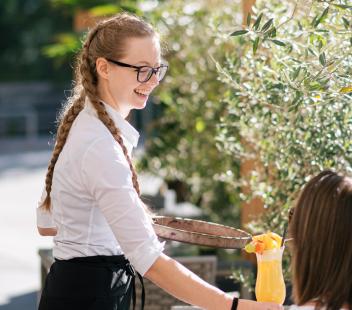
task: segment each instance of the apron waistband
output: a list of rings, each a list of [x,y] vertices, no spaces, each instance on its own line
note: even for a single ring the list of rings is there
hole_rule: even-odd
[[[55,258],[55,261],[61,263],[59,262],[66,263],[83,263],[83,264],[87,263],[100,264],[105,263],[109,263],[117,265],[124,265],[128,263],[130,263],[129,262],[124,255],[115,255],[109,256],[99,255],[97,256],[76,257],[66,260],[62,260]]]
[[[140,281],[142,287],[141,302],[141,309],[144,310],[145,300],[145,290],[143,278],[135,269],[124,255],[120,255],[104,256],[98,256],[76,257],[71,259],[65,260],[60,260],[55,258],[55,262],[59,264],[64,264],[69,263],[67,264],[75,263],[91,265],[96,265],[109,268],[112,267],[120,267],[126,271],[132,278],[132,293],[133,309],[135,309],[136,301],[136,294],[135,279],[137,274]]]

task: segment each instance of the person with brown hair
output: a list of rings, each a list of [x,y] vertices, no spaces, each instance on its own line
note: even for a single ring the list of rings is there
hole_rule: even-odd
[[[352,303],[352,179],[345,176],[329,170],[325,170],[311,179],[303,189],[295,206],[289,226],[289,232],[292,238],[293,297],[297,306],[291,306],[292,310],[300,308],[307,310],[322,308],[328,310],[351,309]]]
[[[162,64],[159,37],[150,24],[132,14],[122,13],[100,22],[88,32],[76,68],[76,77],[73,92],[61,114],[56,141],[46,176],[44,192],[37,211],[37,225],[40,234],[54,236],[53,256],[55,260],[46,279],[39,306],[40,310],[97,309],[102,310],[129,309],[131,301],[135,304],[134,278],[137,274],[143,283],[142,275],[180,300],[207,309],[262,309],[280,309],[280,306],[233,298],[228,294],[207,283],[177,262],[163,253],[163,247],[153,230],[151,217],[146,206],[141,201],[137,176],[131,160],[132,148],[137,145],[138,133],[125,119],[132,109],[143,109],[151,92],[159,83],[166,73],[167,65]],[[142,309],[145,296],[142,292]]]

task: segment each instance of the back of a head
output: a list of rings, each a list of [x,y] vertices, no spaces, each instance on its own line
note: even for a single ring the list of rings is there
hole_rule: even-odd
[[[290,233],[293,238],[293,292],[296,304],[302,305],[308,302],[316,302],[318,307],[326,307],[326,309],[339,309],[345,304],[352,305],[352,183],[351,179],[328,170],[320,173],[309,181],[302,191],[296,205],[290,225]]]

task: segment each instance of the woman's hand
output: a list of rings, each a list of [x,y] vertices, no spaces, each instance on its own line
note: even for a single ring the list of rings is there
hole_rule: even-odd
[[[282,305],[276,304],[274,303],[258,302],[250,300],[240,299],[239,300],[237,309],[240,310],[282,310],[284,309]]]

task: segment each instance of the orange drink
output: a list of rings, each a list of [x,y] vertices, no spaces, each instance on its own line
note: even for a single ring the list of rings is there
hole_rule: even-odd
[[[283,304],[286,294],[286,290],[282,270],[282,260],[283,248],[277,248],[279,249],[266,250],[261,253],[256,253],[257,259],[257,275],[255,291],[257,301],[264,302],[271,302],[279,304]]]

